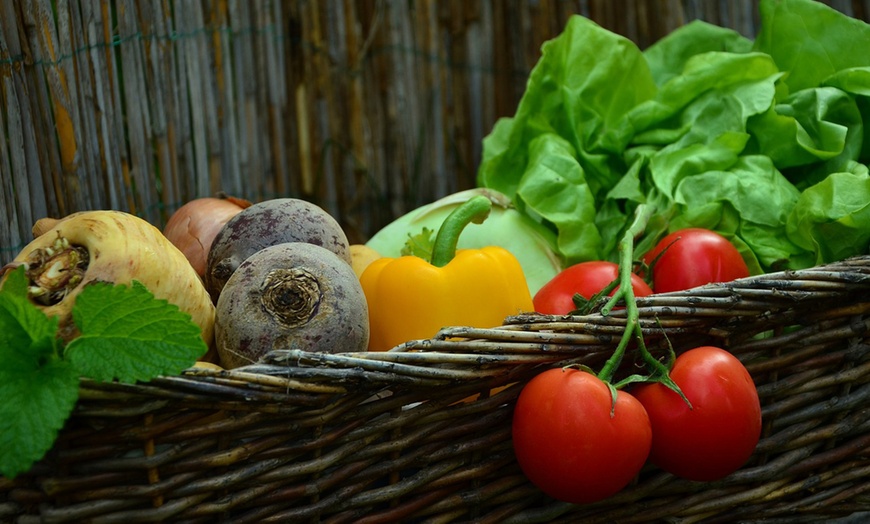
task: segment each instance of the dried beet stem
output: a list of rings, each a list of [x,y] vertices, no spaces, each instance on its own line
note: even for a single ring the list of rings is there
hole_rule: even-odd
[[[265,278],[261,287],[261,303],[266,310],[272,314],[275,319],[289,328],[294,328],[304,326],[316,315],[323,297],[317,277],[311,272],[303,268],[292,268],[290,269],[276,269],[269,272]]]

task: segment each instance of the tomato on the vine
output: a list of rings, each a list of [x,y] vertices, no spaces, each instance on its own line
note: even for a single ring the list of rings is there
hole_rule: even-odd
[[[607,384],[591,373],[571,368],[546,370],[533,378],[522,390],[517,400],[512,423],[513,445],[518,463],[529,480],[551,497],[570,503],[588,503],[604,499],[620,491],[637,475],[648,457],[652,438],[649,420],[641,404],[629,393],[618,391],[614,410],[611,392]]]
[[[612,282],[619,278],[619,265],[606,261],[589,261],[575,264],[563,270],[544,285],[533,297],[533,302],[536,312],[544,314],[565,315],[577,309],[573,300],[574,294],[579,294],[588,300],[601,291]],[[636,297],[653,294],[649,286],[639,275],[631,274],[632,289]]]
[[[710,481],[724,477],[740,468],[751,456],[759,440],[761,431],[761,409],[756,387],[748,371],[736,357],[723,349],[711,346],[703,346],[684,352],[675,361],[670,376],[692,405],[691,409],[679,395],[660,383],[643,384],[632,392],[648,412],[653,434],[650,462],[666,471],[689,480]]]
[[[656,293],[660,293],[684,290],[710,283],[727,282],[750,275],[748,267],[737,248],[726,238],[711,230],[699,228],[688,228],[671,233],[658,242],[654,248],[644,255],[643,259],[646,264],[652,264],[652,288]]]

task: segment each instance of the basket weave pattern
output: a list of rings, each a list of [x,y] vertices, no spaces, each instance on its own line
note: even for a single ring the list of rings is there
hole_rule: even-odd
[[[296,350],[275,351],[259,364],[224,372],[196,369],[143,384],[82,382],[79,405],[47,458],[13,481],[0,478],[0,518],[28,522],[323,522],[464,521],[487,522],[571,521],[596,522],[640,522],[685,518],[689,521],[812,521],[870,509],[870,257],[859,257],[823,267],[764,275],[682,292],[638,298],[639,312],[650,350],[661,355],[669,343],[679,352],[704,343],[727,347],[746,364],[758,387],[763,409],[763,436],[749,464],[725,479],[707,484],[680,480],[649,465],[626,490],[600,503],[576,507],[548,499],[523,477],[513,457],[510,439],[511,409],[523,384],[546,367],[580,362],[600,369],[625,327],[624,311],[571,317],[513,316],[497,329],[446,328],[432,340],[412,341],[387,353],[312,354]],[[627,357],[622,373],[632,372],[633,360]]]

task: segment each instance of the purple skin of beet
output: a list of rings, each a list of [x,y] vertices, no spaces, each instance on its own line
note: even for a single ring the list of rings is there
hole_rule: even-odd
[[[209,253],[204,280],[205,285],[215,304],[228,279],[244,260],[265,247],[288,242],[303,242],[326,248],[350,264],[351,260],[348,239],[339,223],[322,208],[304,200],[292,198],[279,198],[260,202],[248,207],[230,219],[216,235]]]
[[[331,251],[313,244],[294,242],[267,247],[248,257],[229,278],[216,305],[215,340],[222,367],[229,369],[257,362],[270,350],[297,349],[314,352],[366,351],[369,339],[369,326],[367,302],[358,279],[351,266]]]

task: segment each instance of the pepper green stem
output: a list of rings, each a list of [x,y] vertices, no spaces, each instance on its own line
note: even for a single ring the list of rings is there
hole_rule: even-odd
[[[460,205],[447,216],[439,229],[434,242],[431,258],[431,265],[438,267],[442,267],[446,265],[454,258],[460,234],[472,222],[480,224],[489,216],[492,208],[492,202],[487,196],[477,195]]]

